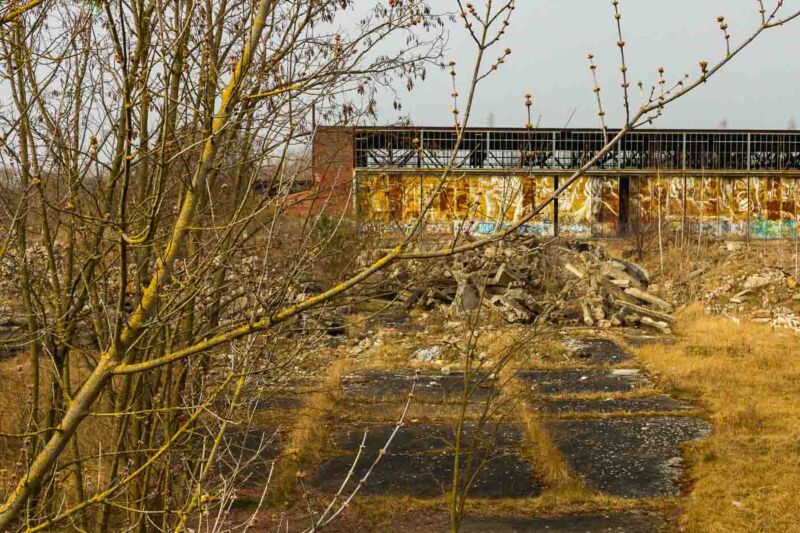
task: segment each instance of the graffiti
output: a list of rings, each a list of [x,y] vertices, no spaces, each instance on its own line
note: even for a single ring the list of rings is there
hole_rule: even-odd
[[[592,230],[592,226],[587,224],[571,223],[563,224],[559,223],[559,233],[566,235],[579,237],[580,236],[584,236],[586,237],[591,236]]]
[[[771,240],[789,238],[795,238],[797,235],[797,222],[793,220],[781,221],[759,219],[751,222],[749,226],[750,236],[756,239],[766,239]]]
[[[795,238],[800,217],[800,185],[797,178],[777,177],[708,176],[702,175],[626,176],[625,203],[629,219],[650,226],[659,223],[667,230],[683,230],[710,236],[750,236],[756,239]],[[386,174],[361,171],[356,176],[356,201],[358,216],[365,222],[405,225],[413,223],[428,204],[426,231],[437,234],[456,233],[471,235],[487,235],[509,227],[546,201],[555,189],[557,181],[554,176],[472,174],[449,178],[443,182],[441,177],[414,172]],[[576,236],[615,236],[623,227],[620,177],[615,176],[580,177],[558,200],[558,221],[554,205],[549,205],[531,221],[520,227],[519,232],[532,235],[553,235],[557,224],[560,234]]]
[[[453,224],[453,233],[468,235],[491,235],[511,228],[512,224],[508,223],[502,224],[495,224],[490,222],[470,221],[462,221]],[[516,232],[525,235],[529,235],[548,236],[553,234],[553,224],[537,223],[535,224],[524,224],[518,227]]]

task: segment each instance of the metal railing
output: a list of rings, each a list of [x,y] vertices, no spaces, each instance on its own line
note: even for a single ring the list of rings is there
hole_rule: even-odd
[[[671,170],[800,171],[800,132],[793,131],[675,130],[638,130],[626,134],[622,140],[594,166],[598,170]],[[602,130],[494,129],[475,129],[467,129],[455,157],[455,167],[462,169],[488,169],[572,170],[580,167],[592,158],[606,143]],[[354,151],[356,168],[436,169],[445,167],[453,154],[457,138],[453,128],[355,128]],[[608,130],[609,139],[617,132]]]

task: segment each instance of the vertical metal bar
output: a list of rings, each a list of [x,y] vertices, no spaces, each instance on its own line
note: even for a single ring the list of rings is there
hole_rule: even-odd
[[[419,211],[421,217],[422,213],[425,203],[423,196],[424,191],[423,182],[422,169],[417,177],[418,181],[419,193]],[[422,166],[422,158],[424,157],[425,149],[425,134],[424,130],[420,130],[420,166],[426,168],[429,166],[426,164]]]
[[[417,164],[418,168],[422,168],[422,162],[424,154],[424,130],[420,130],[419,134],[418,155],[417,160]]]
[[[486,167],[487,163],[491,166],[490,157],[491,135],[491,131],[487,129],[484,149],[484,153],[483,155],[484,159],[482,167]]]
[[[751,169],[751,133],[747,133],[747,160],[746,167],[749,172]]]
[[[685,243],[688,225],[687,200],[687,190],[688,180],[686,172],[686,166],[684,161],[682,172],[682,217],[681,240],[681,248],[683,248]],[[684,135],[684,153],[685,151],[685,133]]]
[[[554,216],[553,220],[554,226],[553,230],[554,234],[554,238],[558,236],[560,231],[559,224],[559,199],[557,196],[554,200],[553,212]],[[551,169],[554,170],[558,167],[557,160],[557,131],[552,131],[552,156]],[[554,176],[554,191],[558,190],[560,185],[558,176]]]
[[[684,132],[682,136],[682,167],[684,171],[687,169],[687,134]]]

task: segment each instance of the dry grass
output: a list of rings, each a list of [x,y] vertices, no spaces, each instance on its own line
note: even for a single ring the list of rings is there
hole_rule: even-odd
[[[541,415],[532,410],[525,400],[527,393],[523,384],[518,379],[514,378],[508,381],[504,393],[513,397],[521,404],[520,408],[515,409],[515,418],[523,429],[526,443],[525,453],[537,467],[537,471],[544,485],[550,490],[558,492],[573,493],[581,497],[586,497],[586,491],[581,482],[576,478],[567,465],[563,455],[556,446],[550,434],[546,428]]]
[[[608,514],[633,510],[672,513],[677,503],[675,498],[647,499],[630,499],[596,495],[579,499],[563,493],[549,491],[538,497],[527,499],[488,499],[469,498],[466,504],[468,517],[537,516],[561,516],[575,514]],[[407,497],[363,496],[354,501],[352,506],[364,523],[373,526],[363,531],[440,531],[440,529],[398,529],[390,525],[399,522],[404,516],[413,515],[433,517],[446,511],[446,497],[419,499]]]
[[[23,452],[26,441],[19,436],[27,431],[33,395],[30,379],[31,371],[31,362],[26,353],[0,363],[0,448],[0,496],[7,494],[21,474]],[[80,455],[93,457],[100,452],[102,443],[113,442],[113,417],[95,416],[98,412],[110,412],[113,408],[110,397],[104,394],[99,400],[91,414],[84,422],[77,434]],[[48,366],[46,355],[42,355],[39,362],[40,387],[39,400],[40,416],[50,408],[50,391],[53,381],[52,368]],[[77,349],[70,359],[70,376],[72,391],[76,390],[90,372],[90,364]],[[75,503],[76,491],[75,478],[69,473],[73,470],[62,469],[56,476],[58,485],[57,492],[70,502]],[[98,478],[98,460],[84,461],[83,475],[86,490],[94,490]],[[74,450],[70,445],[64,452],[64,463],[70,464],[75,458]],[[105,470],[110,460],[99,461]]]
[[[0,411],[0,433],[16,433],[24,430],[27,413],[23,412],[23,406],[29,403],[32,392],[27,379],[30,374],[31,364],[29,358],[23,355],[14,359],[10,359],[0,362],[0,403],[3,407]],[[43,372],[43,380],[47,379],[47,374]],[[22,383],[25,388],[20,388]]]
[[[791,332],[775,330],[767,326],[745,322],[739,325],[726,318],[706,316],[696,304],[679,312],[675,344],[644,346],[633,350],[657,377],[662,385],[678,396],[694,399],[706,408],[715,431],[706,439],[690,445],[687,450],[693,487],[685,502],[684,524],[688,530],[700,532],[799,531],[798,514],[800,507],[800,336]]]
[[[351,361],[342,359],[333,364],[328,370],[319,390],[307,396],[292,428],[287,438],[286,446],[277,461],[275,480],[271,490],[274,499],[279,500],[293,499],[298,477],[305,477],[306,471],[320,461],[334,408],[337,403],[341,381]]]

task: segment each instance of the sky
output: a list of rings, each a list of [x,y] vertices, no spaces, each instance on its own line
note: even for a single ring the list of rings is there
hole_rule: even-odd
[[[526,121],[523,103],[525,92],[534,95],[534,119],[542,127],[597,127],[599,122],[586,53],[594,53],[609,127],[619,126],[623,117],[616,29],[611,0],[519,0],[504,41],[488,56],[491,61],[508,46],[513,53],[501,68],[480,85],[470,126],[522,127]],[[718,128],[725,122],[730,129],[786,129],[793,116],[800,122],[800,18],[788,25],[767,31],[705,85],[668,107],[654,127],[670,128]],[[724,14],[733,47],[755,31],[760,20],[755,0],[620,0],[623,30],[634,101],[639,101],[638,80],[649,87],[658,79],[657,67],[664,67],[668,85],[687,73],[697,75],[701,59],[713,64],[725,55],[724,39],[716,18]],[[411,93],[402,94],[403,110],[416,125],[445,126],[452,124],[449,74],[437,68]],[[451,25],[446,59],[456,61],[460,80],[464,83],[475,59],[475,47],[462,26]],[[394,123],[399,114],[384,102],[380,109],[379,123]],[[449,9],[455,0],[430,0],[433,8]],[[800,0],[784,0],[785,14],[800,8]],[[764,0],[769,10],[778,0]],[[463,96],[467,87],[459,87]]]

